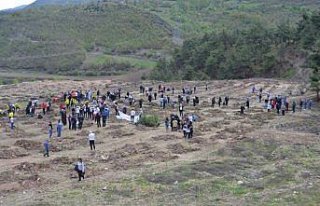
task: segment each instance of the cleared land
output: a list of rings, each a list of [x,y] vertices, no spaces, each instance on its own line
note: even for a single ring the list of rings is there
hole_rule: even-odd
[[[195,137],[187,142],[179,132],[165,132],[163,124],[158,128],[147,128],[116,120],[113,115],[107,127],[99,129],[90,121],[86,120],[82,131],[71,132],[64,128],[62,141],[52,140],[52,151],[49,158],[44,158],[42,152],[42,144],[47,135],[46,127],[48,120],[58,120],[58,106],[54,104],[54,111],[47,115],[41,120],[24,116],[24,111],[19,112],[17,119],[17,127],[12,133],[3,119],[0,153],[0,205],[213,205],[317,205],[319,201],[319,159],[320,145],[319,108],[316,104],[312,111],[299,111],[295,114],[289,113],[285,116],[277,116],[274,112],[268,113],[262,110],[260,104],[256,102],[256,96],[251,96],[252,107],[244,116],[239,116],[239,102],[244,102],[252,85],[275,94],[287,95],[290,91],[295,99],[300,99],[300,90],[306,86],[299,83],[267,79],[251,79],[239,81],[209,81],[209,91],[205,91],[203,82],[198,82],[200,102],[200,107],[186,106],[186,113],[196,113],[201,119],[195,123]],[[87,89],[97,87],[103,92],[107,92],[106,81],[101,80],[91,81],[76,81],[66,80],[25,83],[15,85],[1,86],[0,96],[2,104],[12,101],[25,102],[29,96],[39,96],[44,97],[62,91],[78,88]],[[87,164],[87,179],[79,184],[72,166],[80,155]],[[154,113],[163,118],[173,112],[177,112],[177,108],[160,109],[155,102],[149,104],[144,102],[144,113]],[[211,108],[208,103],[208,98],[229,95],[231,99],[229,108]],[[119,81],[114,81],[107,89],[122,87],[124,91],[131,91],[137,99],[139,84]],[[89,129],[97,133],[97,152],[90,152],[86,139]],[[176,92],[180,91],[182,85],[194,86],[195,82],[168,83],[176,88]],[[143,82],[144,85],[157,87],[158,82]],[[306,97],[313,94],[307,91]]]

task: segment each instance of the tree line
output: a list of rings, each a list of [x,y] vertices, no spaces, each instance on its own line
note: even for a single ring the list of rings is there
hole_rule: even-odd
[[[256,24],[247,29],[236,28],[215,33],[206,34],[200,37],[186,40],[181,48],[174,50],[172,59],[162,59],[152,73],[150,77],[154,79],[166,81],[183,79],[188,80],[227,79],[236,79],[256,77],[285,77],[289,70],[293,70],[294,65],[291,64],[285,56],[304,53],[305,67],[309,67],[313,69],[313,73],[311,77],[311,84],[318,94],[320,89],[319,82],[320,78],[319,74],[320,70],[320,11],[304,14],[298,24],[293,25],[288,22],[280,25],[273,29],[267,28],[260,24]]]

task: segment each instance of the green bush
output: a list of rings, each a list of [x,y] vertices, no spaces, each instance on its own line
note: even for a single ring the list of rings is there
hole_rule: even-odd
[[[144,126],[151,127],[158,127],[160,124],[159,117],[155,115],[144,115],[140,118],[139,123],[139,124],[146,125]]]

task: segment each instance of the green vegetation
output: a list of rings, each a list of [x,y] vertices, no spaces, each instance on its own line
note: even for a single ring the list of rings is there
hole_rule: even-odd
[[[151,127],[158,127],[160,124],[159,117],[156,115],[142,115],[142,116],[139,121],[139,124],[146,125],[144,126]]]
[[[58,74],[69,74],[68,72],[78,70],[85,60],[88,53],[101,52],[116,54],[130,54],[143,49],[162,49],[170,46],[170,27],[162,20],[158,17],[154,15],[135,8],[121,5],[104,4],[102,5],[91,4],[89,5],[63,8],[59,7],[50,7],[29,9],[19,12],[11,14],[0,14],[0,47],[2,48],[0,52],[0,66],[5,68],[16,69],[26,69]]]
[[[274,28],[278,25],[287,22],[297,23],[303,13],[319,8],[318,2],[314,0],[303,1],[289,0],[270,0],[266,1],[262,0],[252,0],[248,1],[236,0],[178,0],[174,1],[166,0],[161,1],[155,0],[140,0],[139,3],[129,3],[129,5],[134,5],[156,14],[171,24],[175,29],[175,35],[180,36],[184,39],[192,38],[207,33],[218,32],[224,30],[239,30],[251,28],[251,25],[260,24],[267,28]]]
[[[141,59],[134,57],[123,56],[107,55],[97,55],[99,56],[88,57],[86,61],[83,64],[80,69],[76,70],[76,75],[88,76],[103,75],[116,75],[121,74],[133,69],[154,69],[158,62],[146,59]]]
[[[150,168],[146,165],[139,171],[131,171],[128,177],[110,181],[92,180],[84,182],[85,186],[81,185],[74,188],[66,188],[62,191],[53,189],[50,193],[46,193],[44,199],[56,199],[55,205],[69,205],[77,202],[85,204],[103,203],[107,205],[130,204],[135,201],[140,205],[232,205],[236,203],[240,205],[317,205],[320,200],[319,195],[318,178],[320,166],[318,156],[320,150],[319,145],[310,142],[305,145],[285,141],[281,142],[277,139],[247,139],[229,144],[208,154],[208,160],[187,160],[183,163],[177,164],[173,163],[159,168]]]
[[[239,49],[233,41],[246,40],[233,36],[240,34],[253,31],[253,28],[263,28],[258,37],[267,34],[268,38],[272,38],[278,25],[294,25],[300,18],[303,13],[307,14],[319,7],[318,1],[310,0],[301,2],[292,0],[272,0],[268,1],[256,0],[249,1],[229,0],[180,0],[174,1],[142,0],[138,1],[128,0],[124,4],[117,0],[110,1],[72,0],[65,1],[57,0],[38,0],[36,3],[24,10],[14,13],[0,13],[0,30],[0,67],[13,70],[20,69],[62,75],[104,75],[121,74],[128,71],[128,67],[139,68],[152,68],[148,61],[158,60],[162,57],[169,58],[168,53],[179,46],[183,40],[196,42],[205,34],[209,35],[211,41],[215,41],[211,34],[215,34],[218,39],[223,33],[233,44],[231,49],[238,48],[233,51],[229,50],[230,56],[226,55],[226,58],[238,58],[237,61],[244,60],[245,67],[255,58],[250,56],[252,51],[245,55],[240,57],[233,55],[252,49],[252,44]],[[129,54],[141,59],[141,51],[147,50],[162,51],[158,55],[147,55],[146,62],[134,63],[130,60],[123,65],[123,59],[112,61],[101,66],[86,64],[92,53],[112,55],[117,57]],[[241,76],[245,76],[250,70],[254,70],[253,75],[259,74],[263,75],[274,63],[278,63],[279,54],[273,45],[264,45],[262,49],[256,48],[267,60],[263,63],[259,60],[248,70],[242,71],[242,65],[237,69],[241,69]],[[180,74],[179,78],[195,78],[200,79],[213,78],[214,76],[203,71],[197,72],[191,65],[186,68],[187,74]],[[216,78],[236,78],[227,70],[226,74],[219,74]],[[227,59],[222,67],[233,65],[232,60]],[[281,62],[279,67],[292,68],[290,64]],[[287,76],[292,76],[285,68],[280,75]],[[286,32],[287,27],[281,27],[283,34],[291,34]],[[210,58],[207,66],[214,63],[215,59]],[[163,78],[163,74],[152,74],[154,76]],[[278,73],[273,73],[269,76],[279,75]],[[37,7],[43,5],[50,5],[45,7]],[[217,48],[215,52],[221,52]],[[251,39],[250,33],[247,37]],[[93,2],[89,4],[82,3]]]
[[[309,57],[309,65],[311,69],[312,67],[312,74],[310,78],[311,83],[311,87],[314,89],[317,94],[317,100],[320,101],[320,46],[320,12],[316,13],[312,14],[314,15],[305,15],[303,16],[303,20],[299,23],[298,30],[298,36],[300,45],[310,54]]]
[[[252,25],[250,29],[224,31],[210,34],[206,34],[202,37],[185,41],[181,49],[176,50],[173,55],[173,60],[160,62],[155,71],[151,74],[151,78],[164,80],[181,79],[191,80],[200,79],[226,79],[239,78],[262,77],[291,77],[294,73],[293,67],[296,67],[290,58],[293,59],[300,58],[299,53],[310,54],[315,65],[319,65],[316,60],[318,57],[313,55],[314,51],[318,53],[319,47],[319,13],[316,13],[304,16],[304,19],[300,21],[297,27],[292,26],[289,24],[284,24],[275,29],[268,29],[264,26],[260,24]],[[318,84],[317,75],[313,74],[313,85]],[[314,69],[315,73],[317,73],[318,69]],[[179,75],[171,75],[174,73]]]

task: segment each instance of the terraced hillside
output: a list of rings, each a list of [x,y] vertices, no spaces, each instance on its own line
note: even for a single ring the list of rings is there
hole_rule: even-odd
[[[196,114],[200,118],[194,125],[194,138],[186,141],[179,132],[166,132],[163,124],[158,128],[149,128],[142,126],[137,126],[118,120],[112,115],[107,127],[98,129],[90,120],[86,120],[82,131],[70,131],[65,127],[62,139],[52,139],[50,158],[44,158],[42,152],[42,143],[47,137],[46,124],[50,120],[56,123],[58,117],[58,104],[53,105],[54,112],[50,112],[41,119],[26,117],[23,110],[18,113],[15,129],[12,133],[3,119],[0,154],[0,205],[168,205],[317,205],[319,201],[319,153],[320,149],[319,136],[319,107],[316,103],[312,110],[303,110],[293,114],[289,112],[284,116],[278,116],[274,111],[269,113],[263,110],[260,103],[256,102],[256,95],[248,94],[253,85],[273,94],[291,95],[290,99],[310,98],[311,93],[307,92],[304,96],[300,96],[306,85],[298,82],[291,82],[266,79],[252,79],[240,81],[213,81],[208,83],[208,91],[205,90],[205,82],[178,82],[167,84],[176,88],[176,94],[167,93],[174,101],[183,86],[198,86],[197,94],[200,98],[200,106],[187,105],[184,112]],[[0,87],[1,104],[11,101],[25,102],[29,96],[40,96],[44,98],[57,92],[77,88],[87,89],[98,88],[105,94],[107,83],[109,90],[121,88],[132,93],[135,98],[144,98],[144,112],[158,115],[162,119],[172,113],[177,113],[177,108],[160,109],[157,100],[149,104],[144,96],[140,96],[138,92],[139,85],[135,83],[115,81],[111,83],[102,81],[53,81],[26,83]],[[72,166],[80,155],[87,164],[87,179],[78,183]],[[230,95],[230,103],[228,107],[212,108],[208,102],[211,97]],[[97,152],[91,152],[86,140],[89,130],[95,131],[97,135]],[[246,97],[250,98],[252,106],[244,115],[239,115],[239,105],[245,101]],[[157,87],[158,82],[142,82],[143,85]],[[139,108],[136,102],[133,107],[128,107],[129,110]],[[122,107],[122,99],[118,105]]]

